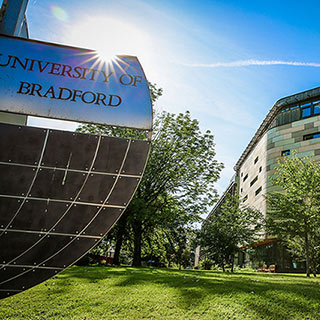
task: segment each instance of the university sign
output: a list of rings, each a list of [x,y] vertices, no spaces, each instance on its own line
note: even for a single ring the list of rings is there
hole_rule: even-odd
[[[96,51],[1,35],[0,36],[0,110],[15,113],[75,121],[136,128],[141,129],[152,130],[152,109],[148,84],[141,66],[137,58],[130,56],[117,56],[110,62],[103,61]]]

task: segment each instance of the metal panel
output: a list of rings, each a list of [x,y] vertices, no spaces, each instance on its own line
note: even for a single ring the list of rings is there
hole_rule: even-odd
[[[4,124],[0,124],[0,146],[4,146],[1,154],[0,175],[0,298],[20,292],[50,277],[76,261],[101,240],[114,224],[126,208],[141,178],[150,145],[147,141],[139,141],[82,134]],[[7,140],[10,139],[18,146],[14,149]],[[21,150],[21,155],[17,149]]]
[[[81,170],[88,170],[95,152],[98,139],[98,137],[94,135],[85,135],[77,133],[50,130],[46,148],[41,165],[45,166]]]
[[[26,167],[16,166],[10,165],[0,164],[0,194],[5,195],[21,196],[25,196],[28,192],[29,188],[32,183],[33,178],[35,174],[35,169],[31,167]],[[11,182],[15,181],[15,183]]]
[[[0,128],[0,137],[7,137],[4,139],[0,139],[0,162],[19,163],[28,164],[33,165],[38,163],[41,153],[41,147],[44,143],[45,135],[46,130],[38,128],[28,128],[24,126],[19,126],[17,131],[16,127],[9,125],[2,125]],[[28,134],[24,133],[28,132]]]
[[[30,200],[26,200],[13,221],[8,227],[17,230],[40,231],[46,231],[53,227],[55,224],[62,216],[65,212],[67,208],[65,203],[48,201]]]
[[[144,165],[145,164],[140,161],[140,157],[147,158],[149,151],[149,142],[147,143],[144,141],[135,140],[131,142],[131,146],[121,173],[125,174],[138,175],[136,174],[141,175],[144,169]]]
[[[102,136],[101,141],[101,145],[98,152],[93,168],[93,170],[103,172],[118,173],[123,159],[125,155],[128,144],[128,140],[124,139]]]
[[[77,200],[78,201],[84,202],[103,203],[105,199],[109,193],[115,181],[116,177],[117,176],[111,175],[95,174],[91,173],[88,178]]]
[[[75,172],[68,170],[44,169],[40,168],[39,172],[36,178],[33,186],[28,196],[32,197],[48,199],[71,200],[75,199],[79,191],[85,180],[86,174],[79,172]]]
[[[85,234],[87,235],[96,236],[102,236],[111,229],[111,228],[120,216],[124,210],[125,209],[113,208],[108,208],[104,207],[99,213],[99,214],[91,223],[85,230]]]
[[[138,184],[140,179],[139,178],[125,177],[121,176],[123,177],[119,177],[119,179],[116,184],[112,193],[108,201],[109,204],[112,205],[127,206]]]

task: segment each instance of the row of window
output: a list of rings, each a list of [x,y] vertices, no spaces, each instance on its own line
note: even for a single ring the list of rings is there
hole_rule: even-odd
[[[262,186],[260,186],[255,192],[255,196],[257,196],[262,190]],[[248,199],[248,195],[247,194],[244,198],[243,196],[242,202],[244,202]]]
[[[303,138],[304,141],[313,139],[320,138],[320,132],[315,132],[317,133],[307,134],[309,135],[304,135]],[[291,154],[291,152],[288,148],[288,150],[285,150],[281,151],[281,156],[287,156]]]
[[[280,113],[277,115],[276,120],[276,125],[278,126],[293,122],[302,119],[317,115],[320,115],[320,100],[312,102],[300,105],[296,105],[282,109]]]

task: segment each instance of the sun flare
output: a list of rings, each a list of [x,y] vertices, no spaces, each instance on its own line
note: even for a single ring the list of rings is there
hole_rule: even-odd
[[[78,24],[71,28],[71,32],[66,37],[66,41],[74,43],[79,46],[96,50],[100,60],[108,61],[115,60],[117,55],[127,55],[138,56],[145,55],[148,50],[148,43],[149,43],[147,34],[135,26],[117,19],[106,17],[88,17]]]

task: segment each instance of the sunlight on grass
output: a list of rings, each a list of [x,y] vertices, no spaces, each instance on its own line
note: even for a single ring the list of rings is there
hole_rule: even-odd
[[[288,274],[264,274],[241,272],[234,274],[209,271],[182,271],[166,269],[115,267],[97,267],[74,267],[70,268],[56,277],[21,294],[0,301],[0,319],[85,319],[90,320],[113,319],[246,319],[320,319],[320,279],[307,279],[304,275]]]

